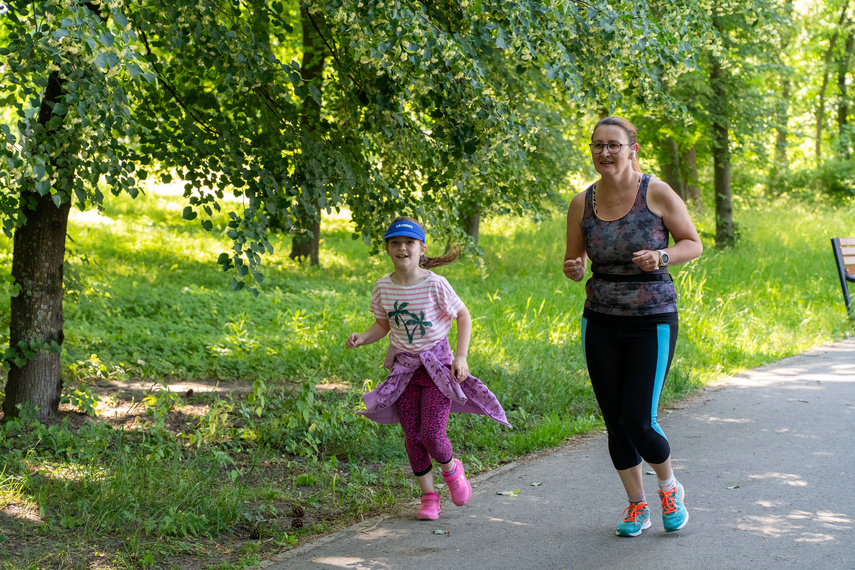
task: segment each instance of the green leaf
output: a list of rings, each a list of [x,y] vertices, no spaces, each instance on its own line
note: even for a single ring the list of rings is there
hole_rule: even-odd
[[[62,203],[62,197],[60,193],[56,193],[52,195],[52,200],[57,207],[60,207]]]
[[[68,31],[64,28],[60,28],[58,29],[52,33],[52,37],[56,40],[58,40],[63,37],[69,36],[70,35]]]
[[[99,52],[94,61],[94,63],[98,68],[104,69],[108,67],[107,57],[104,52]]]
[[[187,220],[191,220],[195,219],[198,215],[193,209],[191,206],[186,206],[183,210],[182,217]]]
[[[61,116],[66,114],[67,112],[67,108],[61,103],[56,103],[53,108],[53,112],[55,115],[59,115]]]
[[[100,40],[106,47],[111,47],[113,44],[115,39],[112,33],[106,32],[101,35]]]
[[[129,22],[126,17],[122,14],[118,12],[113,12],[113,18],[116,23],[123,28],[127,27]]]
[[[129,73],[130,73],[131,77],[136,77],[143,74],[143,73],[141,69],[137,64],[133,63],[131,63],[126,66]]]

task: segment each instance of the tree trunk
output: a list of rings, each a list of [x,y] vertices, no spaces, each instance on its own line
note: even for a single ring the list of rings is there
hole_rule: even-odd
[[[662,161],[661,168],[662,180],[666,182],[685,202],[686,199],[686,186],[681,172],[680,153],[676,142],[672,137],[668,136],[664,141],[661,151]]]
[[[730,247],[735,245],[735,234],[732,211],[732,197],[729,142],[729,122],[726,111],[728,104],[727,75],[719,60],[714,57],[711,74],[711,84],[714,102],[712,112],[713,137],[714,183],[716,223],[716,247]]]
[[[322,39],[317,31],[313,17],[307,10],[301,9],[302,34],[303,40],[302,78],[305,83],[316,88],[322,94],[324,64],[326,53]],[[298,229],[292,244],[292,249],[289,257],[301,261],[308,256],[311,266],[319,266],[319,248],[321,226],[320,222],[321,212],[318,201],[314,200],[311,204],[314,214],[308,212],[300,216],[298,222]],[[312,136],[319,136],[321,117],[321,105],[312,95],[310,89],[303,101],[303,110],[301,126],[303,133],[303,162],[307,161],[313,147]],[[304,184],[322,184],[321,182],[305,181]]]
[[[466,206],[461,216],[461,227],[467,234],[473,238],[476,243],[478,242],[481,211],[481,204],[473,200],[467,202]]]
[[[846,41],[844,52],[838,62],[838,85],[839,93],[838,116],[837,120],[838,124],[838,132],[841,151],[845,157],[849,157],[851,147],[850,134],[848,131],[848,118],[849,108],[847,79],[852,53],[855,46],[855,31],[850,31]]]
[[[698,185],[698,172],[697,165],[696,146],[693,145],[683,153],[680,158],[681,168],[685,190],[685,196],[684,201],[691,202],[699,210],[703,208],[700,188]]]
[[[13,244],[12,277],[21,290],[11,299],[10,344],[20,362],[11,361],[6,384],[3,410],[6,418],[18,416],[17,405],[26,403],[38,408],[37,417],[41,420],[48,420],[56,416],[62,390],[60,348],[63,342],[63,278],[66,234],[70,203],[68,199],[57,208],[50,193],[43,196],[32,190],[24,190],[21,197],[22,211],[27,222],[15,230]],[[39,113],[39,124],[46,125],[52,116],[52,104],[61,100],[64,82],[54,71],[50,76]],[[58,161],[55,156],[51,163],[56,173]],[[54,344],[53,351],[46,350],[46,346]]]
[[[830,40],[829,46],[826,52],[824,60],[824,66],[823,79],[818,98],[817,110],[816,111],[815,157],[817,169],[821,166],[821,140],[825,116],[825,93],[827,88],[829,77],[829,67],[840,29],[844,24],[847,18],[848,0],[843,5],[837,27]]]
[[[788,76],[782,74],[780,99],[777,105],[776,115],[776,136],[773,163],[770,169],[768,185],[768,193],[773,194],[779,194],[781,185],[790,169],[787,154],[787,143],[791,82]]]

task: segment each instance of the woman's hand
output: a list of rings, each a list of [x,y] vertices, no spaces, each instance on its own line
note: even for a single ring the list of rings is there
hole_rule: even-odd
[[[632,262],[645,271],[653,271],[659,268],[660,256],[658,250],[639,250],[641,251],[634,252]]]
[[[584,262],[580,256],[574,259],[568,259],[564,261],[563,270],[565,276],[577,282],[581,281],[584,277],[586,267]]]
[[[451,367],[451,374],[452,376],[458,384],[466,380],[469,376],[469,370],[466,357],[462,356],[456,356],[453,360]]]

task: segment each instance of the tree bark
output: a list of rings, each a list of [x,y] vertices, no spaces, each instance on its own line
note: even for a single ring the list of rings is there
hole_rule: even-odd
[[[729,122],[727,114],[728,101],[727,74],[718,58],[713,58],[713,62],[710,80],[713,96],[712,122],[713,128],[713,142],[715,211],[716,215],[716,247],[730,247],[735,245],[735,232],[733,220],[732,203],[731,170],[729,142]]]
[[[821,140],[825,116],[825,93],[827,88],[829,77],[829,67],[840,29],[846,21],[849,1],[847,0],[843,5],[837,27],[830,40],[829,46],[825,54],[823,79],[819,93],[816,113],[815,154],[816,165],[818,169],[821,165]]]
[[[662,159],[661,170],[662,178],[685,202],[686,198],[686,188],[681,171],[680,153],[676,142],[672,137],[668,136],[663,142],[661,153]]]
[[[847,79],[853,50],[855,46],[855,31],[850,30],[846,40],[844,52],[838,62],[838,85],[839,93],[838,116],[837,118],[839,142],[841,148],[841,152],[848,158],[850,154],[851,145],[850,136],[848,129],[848,118],[849,108]]]
[[[775,129],[776,135],[773,163],[770,169],[767,191],[771,194],[780,194],[780,187],[789,170],[789,165],[787,153],[787,144],[789,113],[789,106],[791,90],[791,82],[788,76],[782,74],[780,84],[780,99],[777,104]]]
[[[302,34],[303,40],[302,77],[304,82],[322,92],[324,67],[326,51],[311,14],[306,9],[301,9]],[[320,217],[321,215],[317,200],[312,202],[314,214],[307,212],[299,217],[297,232],[292,242],[292,248],[289,257],[301,261],[308,257],[312,266],[319,266],[319,247],[321,231]],[[303,162],[313,149],[312,136],[318,136],[321,120],[321,104],[308,92],[304,99],[302,107],[303,111],[301,126],[303,133]],[[310,180],[304,184],[314,184]]]
[[[682,154],[680,159],[681,165],[681,172],[683,176],[683,182],[685,190],[685,196],[684,201],[691,202],[699,210],[703,208],[700,188],[698,185],[698,172],[697,163],[696,146],[692,145]]]
[[[481,215],[481,205],[477,201],[471,200],[467,202],[460,221],[462,229],[477,243],[479,236],[479,230]]]
[[[19,357],[29,356],[21,366],[13,362],[8,373],[3,406],[5,417],[18,417],[17,405],[26,403],[38,408],[37,418],[44,421],[56,417],[62,389],[60,352],[44,350],[44,346],[53,343],[61,347],[64,340],[63,329],[63,274],[67,225],[70,208],[70,199],[57,207],[49,192],[43,196],[33,190],[23,190],[21,194],[22,212],[27,222],[14,231],[12,277],[20,289],[11,301],[10,346]],[[50,75],[39,113],[39,121],[44,127],[53,115],[51,104],[61,100],[64,82],[56,71]],[[59,172],[57,156],[52,162],[54,172]],[[22,343],[33,355],[25,355],[21,348]]]

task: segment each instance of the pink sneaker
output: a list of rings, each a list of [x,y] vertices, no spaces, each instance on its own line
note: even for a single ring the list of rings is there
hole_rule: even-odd
[[[424,520],[437,520],[441,511],[439,494],[435,492],[431,492],[421,496],[421,506],[417,514],[417,519]]]
[[[446,483],[453,501],[455,505],[462,506],[470,501],[472,494],[472,488],[470,482],[466,479],[464,469],[462,464],[458,459],[454,459],[454,465],[453,474],[450,475],[443,471],[443,477]]]

